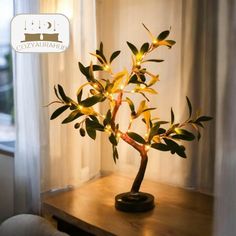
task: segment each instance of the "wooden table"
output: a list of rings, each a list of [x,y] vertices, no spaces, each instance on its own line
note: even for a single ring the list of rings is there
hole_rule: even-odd
[[[142,191],[151,193],[155,196],[156,206],[152,211],[145,213],[126,213],[117,211],[114,207],[114,198],[116,194],[128,191],[132,183],[133,179],[122,175],[116,174],[104,177],[86,184],[79,188],[68,192],[60,193],[54,196],[48,197],[43,201],[43,210],[48,213],[57,217],[87,232],[97,235],[148,236],[211,236],[212,232],[213,198],[203,194],[167,185],[145,180],[142,185]]]

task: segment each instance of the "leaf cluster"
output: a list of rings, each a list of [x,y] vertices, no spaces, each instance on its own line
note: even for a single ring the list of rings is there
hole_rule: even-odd
[[[97,60],[97,64],[90,63],[87,67],[80,62],[78,64],[80,71],[87,81],[78,88],[75,100],[68,96],[61,85],[54,86],[54,91],[58,100],[52,103],[58,103],[61,105],[50,115],[52,120],[62,115],[66,111],[70,111],[61,123],[64,124],[76,121],[74,128],[79,130],[80,135],[83,137],[87,135],[91,138],[95,140],[97,136],[97,131],[109,133],[109,140],[112,145],[113,157],[115,163],[118,158],[118,152],[117,147],[120,137],[123,133],[127,134],[132,141],[136,143],[139,147],[148,145],[152,148],[162,151],[170,151],[173,155],[175,153],[181,157],[186,158],[185,147],[177,142],[182,141],[193,141],[196,135],[199,140],[201,138],[200,128],[203,128],[203,123],[213,118],[206,116],[200,116],[192,117],[192,106],[190,100],[186,97],[189,113],[188,119],[182,123],[175,123],[175,117],[172,107],[170,121],[162,121],[152,117],[151,112],[157,109],[153,107],[149,107],[149,95],[156,95],[157,91],[153,88],[159,80],[159,75],[149,71],[146,66],[149,63],[160,63],[165,60],[157,58],[146,58],[151,52],[162,46],[170,48],[175,44],[175,41],[168,39],[171,30],[163,31],[155,37],[153,35],[147,27],[143,24],[151,39],[151,42],[145,42],[139,47],[130,42],[127,42],[128,47],[131,51],[132,67],[130,71],[124,69],[114,74],[112,68],[112,63],[119,55],[121,51],[114,51],[108,58],[104,52],[103,43],[101,42],[98,49],[92,54]],[[127,132],[121,132],[115,119],[117,111],[122,103],[127,103],[130,109],[130,123]],[[146,127],[146,134],[143,136],[135,132],[130,131],[133,121],[141,117]],[[100,114],[96,109],[96,105],[105,101],[110,105],[105,115]],[[138,94],[145,98],[137,106],[131,99],[129,93]],[[82,90],[89,85],[89,94],[85,97]],[[196,134],[189,130],[188,127],[192,127],[196,130]],[[105,80],[102,73],[108,73]],[[126,96],[124,100],[120,100],[125,93]],[[165,128],[168,124],[169,128]]]

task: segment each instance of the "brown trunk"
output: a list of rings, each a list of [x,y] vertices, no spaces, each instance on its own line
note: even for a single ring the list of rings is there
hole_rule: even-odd
[[[146,152],[144,153],[139,154],[141,155],[141,162],[139,170],[135,179],[132,186],[131,191],[131,192],[135,193],[139,192],[140,187],[144,177],[145,173],[148,160],[148,156],[147,156]]]

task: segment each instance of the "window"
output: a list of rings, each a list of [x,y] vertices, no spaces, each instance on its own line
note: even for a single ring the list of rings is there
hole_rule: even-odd
[[[13,88],[13,84],[12,61],[12,53],[10,43],[10,23],[13,16],[13,1],[5,0],[0,0],[0,35],[1,35],[0,40],[0,149],[9,152],[13,152],[14,148],[15,133],[14,124],[14,109]]]

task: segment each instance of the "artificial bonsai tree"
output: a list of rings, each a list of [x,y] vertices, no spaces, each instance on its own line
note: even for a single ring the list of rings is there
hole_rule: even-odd
[[[185,141],[193,141],[195,137],[199,140],[201,136],[200,132],[200,128],[204,128],[202,123],[213,119],[208,116],[193,115],[192,110],[192,106],[190,100],[186,97],[187,104],[189,112],[187,119],[182,122],[175,122],[175,116],[172,107],[170,111],[170,121],[163,121],[152,116],[155,110],[150,104],[149,95],[157,95],[155,87],[160,76],[151,72],[144,66],[148,63],[159,63],[164,60],[146,58],[152,52],[163,46],[170,48],[175,44],[175,41],[167,39],[171,31],[167,30],[162,32],[156,38],[143,23],[143,25],[151,38],[151,43],[144,42],[139,50],[133,43],[127,42],[128,46],[131,51],[132,66],[130,70],[125,69],[115,73],[112,68],[112,61],[119,56],[120,51],[113,52],[109,59],[104,55],[102,42],[95,53],[90,54],[97,58],[98,64],[94,64],[91,62],[89,66],[85,66],[79,61],[79,69],[88,81],[78,88],[76,101],[66,95],[62,86],[58,85],[54,89],[58,100],[53,102],[62,105],[55,110],[51,116],[51,120],[59,116],[67,110],[70,114],[61,122],[64,124],[75,121],[74,128],[79,130],[81,137],[87,136],[95,140],[97,131],[108,133],[109,140],[112,146],[114,162],[118,159],[118,154],[117,145],[121,139],[138,151],[141,157],[141,164],[130,191],[116,196],[116,208],[125,211],[145,211],[154,208],[154,199],[152,195],[140,192],[140,186],[143,180],[148,160],[148,151],[150,148],[175,154],[186,159],[185,147],[178,142]],[[130,121],[126,130],[121,130],[116,118],[120,107],[124,105],[128,105],[130,109]],[[141,118],[146,129],[145,135],[132,131],[134,120]],[[94,104],[107,102],[109,106],[107,110],[106,114],[102,114],[95,109]],[[129,96],[131,93],[145,98],[136,106]],[[90,88],[88,96],[83,97],[83,89],[88,86]],[[192,128],[196,129],[196,134],[191,132]],[[100,73],[97,71],[101,71],[107,74]]]

